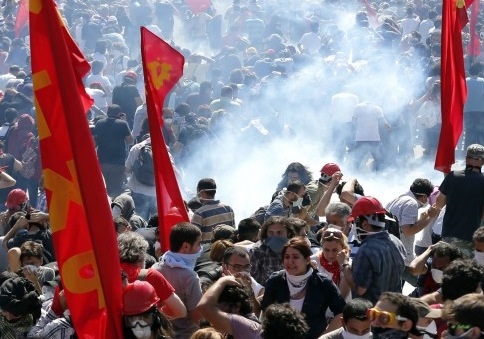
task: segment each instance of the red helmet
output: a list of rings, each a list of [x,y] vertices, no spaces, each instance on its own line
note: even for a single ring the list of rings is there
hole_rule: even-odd
[[[124,75],[124,80],[130,80],[136,82],[138,77],[136,73],[137,72],[131,71],[127,71]]]
[[[380,202],[376,198],[368,196],[364,196],[357,200],[353,206],[351,216],[355,218],[360,216],[364,216],[376,214],[385,214],[386,212],[384,208]]]
[[[160,299],[159,299],[153,286],[149,283],[145,281],[141,281],[137,280],[132,283],[127,285],[123,292],[123,315],[127,315],[127,316],[140,314],[145,312],[158,303]]]
[[[18,189],[13,189],[8,195],[5,205],[8,209],[10,209],[20,205],[28,201],[28,198],[26,192],[21,189],[16,188]]]
[[[320,171],[321,173],[321,179],[325,182],[327,182],[331,180],[333,174],[341,171],[340,167],[337,164],[333,163],[328,163],[324,165]]]

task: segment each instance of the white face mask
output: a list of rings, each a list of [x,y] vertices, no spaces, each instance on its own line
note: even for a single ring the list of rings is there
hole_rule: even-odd
[[[165,120],[164,118],[164,123],[168,125],[171,125],[173,121],[173,119],[171,118],[166,118]]]
[[[151,336],[151,329],[147,322],[143,320],[137,320],[133,322],[132,321],[131,326],[136,325],[130,329],[132,330],[132,331],[135,337],[141,339],[149,339]]]
[[[342,337],[345,339],[366,339],[370,338],[371,334],[371,332],[369,332],[363,335],[357,335],[349,332],[345,329],[342,334]]]
[[[435,321],[432,321],[425,329],[426,332],[430,333],[435,334],[437,333],[437,329]],[[424,334],[423,339],[432,339],[428,334]]]
[[[474,255],[475,261],[479,264],[484,266],[484,252],[480,252],[474,251]]]
[[[300,207],[302,206],[303,198],[298,196],[298,199],[297,200],[292,202],[293,207]]]
[[[115,205],[112,209],[112,213],[113,219],[121,216],[121,208],[119,206]]]
[[[431,268],[431,274],[433,279],[437,284],[441,284],[442,282],[443,275],[443,271],[441,270]]]

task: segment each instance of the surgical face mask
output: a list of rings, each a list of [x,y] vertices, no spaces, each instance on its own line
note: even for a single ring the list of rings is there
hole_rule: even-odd
[[[423,203],[420,201],[418,201],[419,208],[424,208],[428,206],[429,205],[428,198],[427,201],[424,203]]]
[[[435,321],[431,321],[429,325],[424,329],[426,333],[427,332],[432,334],[436,334],[437,333],[437,329]],[[434,339],[427,334],[424,334],[423,339]]]
[[[277,254],[282,254],[282,250],[284,246],[288,240],[286,237],[274,236],[269,236],[265,241],[266,246],[268,246],[271,250]]]
[[[484,252],[480,252],[474,251],[474,255],[475,261],[479,264],[484,266]]]
[[[463,338],[467,338],[470,333],[472,330],[472,328],[463,333],[459,335],[452,335],[449,333],[447,333],[447,337],[448,339]]]
[[[293,207],[302,207],[303,197],[301,197],[297,195],[298,199],[297,200],[292,202]]]
[[[166,118],[165,120],[164,118],[164,123],[168,125],[171,125],[173,121],[173,119],[171,118]]]
[[[441,270],[436,269],[432,268],[431,270],[431,274],[433,279],[437,284],[441,284],[442,282],[443,275],[443,271]]]
[[[369,332],[366,334],[360,336],[349,332],[345,329],[342,334],[343,339],[366,339],[370,338],[371,334],[371,332]]]
[[[113,219],[119,217],[121,217],[121,208],[119,206],[115,205],[112,209],[112,213]]]

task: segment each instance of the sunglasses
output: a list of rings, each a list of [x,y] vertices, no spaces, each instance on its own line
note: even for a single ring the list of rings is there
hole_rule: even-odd
[[[408,320],[407,318],[403,317],[400,316],[390,312],[381,311],[373,308],[367,310],[367,316],[370,321],[378,320],[383,326],[393,324],[398,321],[404,321]]]
[[[449,322],[448,327],[448,333],[451,335],[456,335],[456,330],[459,329],[466,331],[473,327],[471,325],[461,324],[450,324]]]
[[[323,239],[327,240],[330,239],[336,239],[340,240],[343,238],[343,234],[341,231],[333,229],[328,230],[324,231],[323,235]]]

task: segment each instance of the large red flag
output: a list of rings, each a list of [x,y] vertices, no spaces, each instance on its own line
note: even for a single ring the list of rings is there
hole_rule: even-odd
[[[29,11],[28,6],[29,0],[20,0],[20,1],[14,27],[15,37],[19,37],[22,30],[28,22],[29,16]]]
[[[113,222],[92,138],[90,134],[86,112],[93,103],[83,88],[82,79],[90,67],[64,25],[53,0],[30,0],[30,32],[33,81],[43,169],[55,251],[65,292],[67,303],[78,338],[122,338],[121,316],[122,300],[120,265]]]
[[[190,220],[178,186],[174,171],[162,133],[161,128],[163,123],[161,115],[166,95],[183,75],[184,57],[164,41],[144,27],[141,27],[141,47],[146,93],[147,112],[148,116],[151,142],[153,150],[158,213],[159,217],[160,243],[163,251],[169,250],[169,236],[171,227],[179,222]]]
[[[467,55],[472,57],[476,57],[480,55],[480,40],[479,33],[476,28],[477,23],[478,19],[479,9],[479,5],[480,1],[474,1],[471,10],[471,16],[469,24],[470,41],[467,47]]]
[[[463,120],[463,109],[467,94],[465,78],[465,73],[461,32],[461,28],[467,23],[467,15],[465,11],[465,5],[463,0],[443,0],[442,21],[441,64],[441,103],[442,125],[436,157],[435,162],[435,169],[447,173],[450,171],[452,165],[455,161],[455,148],[462,132]],[[473,2],[468,0],[468,5]]]

